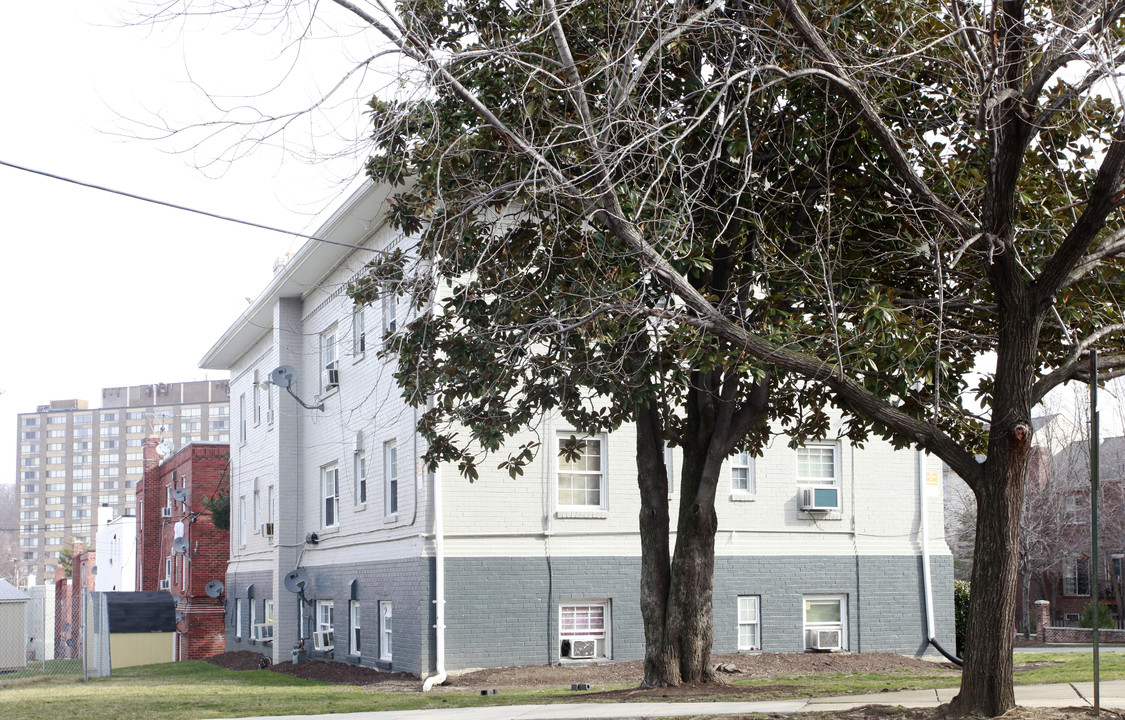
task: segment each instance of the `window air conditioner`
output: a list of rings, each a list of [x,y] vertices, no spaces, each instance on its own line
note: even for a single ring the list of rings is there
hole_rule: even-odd
[[[813,648],[819,650],[839,650],[841,646],[841,630],[817,630],[813,632]]]
[[[313,641],[314,649],[320,651],[330,651],[334,649],[334,633],[330,630],[324,631],[314,631],[313,636]]]
[[[170,518],[172,515],[172,508],[168,507],[164,507],[161,511],[161,516],[164,518]]]
[[[274,533],[274,523],[270,522],[261,524],[261,532],[263,536],[268,537],[273,537]]]
[[[158,590],[170,590],[170,579],[160,579],[158,585]]]
[[[252,631],[252,640],[263,642],[273,641],[274,627],[272,623],[253,624]]]
[[[570,647],[570,653],[569,657],[573,659],[579,659],[594,658],[596,654],[596,639],[572,639]]]
[[[804,511],[824,512],[837,510],[839,506],[838,499],[838,489],[833,487],[820,487],[799,487],[799,499],[800,509]]]
[[[327,391],[339,386],[339,374],[338,363],[334,361],[326,365],[326,371],[327,383],[324,390]]]

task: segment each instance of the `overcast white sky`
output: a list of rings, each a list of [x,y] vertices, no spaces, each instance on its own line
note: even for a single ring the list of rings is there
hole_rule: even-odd
[[[216,140],[194,155],[168,152],[176,145],[136,139],[155,118],[177,126],[218,117],[198,86],[232,96],[262,93],[284,76],[288,90],[256,98],[249,105],[273,110],[301,108],[337,80],[350,55],[338,41],[308,45],[293,72],[278,38],[227,32],[220,22],[201,22],[188,29],[121,28],[120,15],[136,5],[130,0],[7,3],[0,31],[0,160],[250,221],[308,233],[316,227],[316,215],[337,204],[362,168],[363,152],[348,149],[366,133],[362,101],[339,102],[332,117],[300,121],[275,141],[285,147],[254,152],[228,166],[194,167],[232,145],[234,135]],[[0,301],[5,333],[0,364],[0,483],[15,479],[15,416],[55,399],[81,398],[98,407],[101,387],[205,379],[198,360],[269,281],[273,259],[300,246],[300,239],[171,210],[0,166]],[[307,163],[299,159],[315,125],[316,153],[344,153],[334,162]]]

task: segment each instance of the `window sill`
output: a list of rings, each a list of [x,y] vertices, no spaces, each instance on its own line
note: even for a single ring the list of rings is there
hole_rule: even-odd
[[[357,503],[353,506],[353,512],[357,512],[366,510],[367,504],[365,501]]]
[[[397,513],[385,516],[384,520],[384,524],[393,524],[398,522],[398,517]]]
[[[379,669],[388,671],[392,669],[392,660],[390,659],[379,658],[379,659],[375,661],[375,666]]]
[[[756,494],[749,492],[732,492],[729,499],[733,502],[752,502],[756,501]]]
[[[317,533],[319,539],[323,539],[324,535],[332,535],[336,534],[340,532],[340,526],[338,525],[323,528]]]
[[[353,353],[353,357],[352,364],[354,365],[360,362],[365,359],[366,355],[366,351],[362,351],[357,353]]]
[[[801,519],[813,521],[817,521],[836,522],[844,520],[843,512],[839,510],[827,511],[817,511],[799,510]]]
[[[556,518],[563,519],[608,519],[608,511],[603,509],[558,509],[555,514]]]

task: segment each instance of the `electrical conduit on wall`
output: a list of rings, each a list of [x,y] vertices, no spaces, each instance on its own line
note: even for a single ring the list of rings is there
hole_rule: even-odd
[[[424,693],[430,691],[434,685],[443,683],[446,679],[444,651],[445,640],[444,583],[444,548],[441,470],[439,465],[432,473],[432,481],[434,496],[434,540],[435,562],[435,592],[436,618],[435,628],[436,652],[436,674],[426,679],[422,689]]]
[[[932,586],[928,540],[928,505],[926,499],[927,490],[926,463],[925,450],[917,450],[918,463],[920,530],[920,539],[922,562],[927,641],[945,657],[959,666],[963,664],[962,660],[942,647],[936,638],[934,626]]]

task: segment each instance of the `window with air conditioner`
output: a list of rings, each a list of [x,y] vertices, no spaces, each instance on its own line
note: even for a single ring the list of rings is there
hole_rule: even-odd
[[[316,605],[316,629],[313,635],[314,649],[327,652],[334,649],[334,600],[317,600]]]
[[[837,443],[819,443],[802,446],[797,451],[797,471],[798,501],[800,509],[807,512],[821,512],[838,511],[840,507],[839,452]]]
[[[760,628],[760,596],[738,596],[737,605],[738,649],[742,651],[753,651],[761,649]]]
[[[320,385],[322,393],[331,392],[339,386],[339,372],[337,338],[337,330],[334,326],[320,335]]]
[[[565,600],[559,603],[559,619],[560,658],[564,660],[588,660],[605,659],[610,657],[609,610],[609,600]]]
[[[845,650],[847,646],[847,596],[804,596],[804,648],[811,651],[822,651]]]

